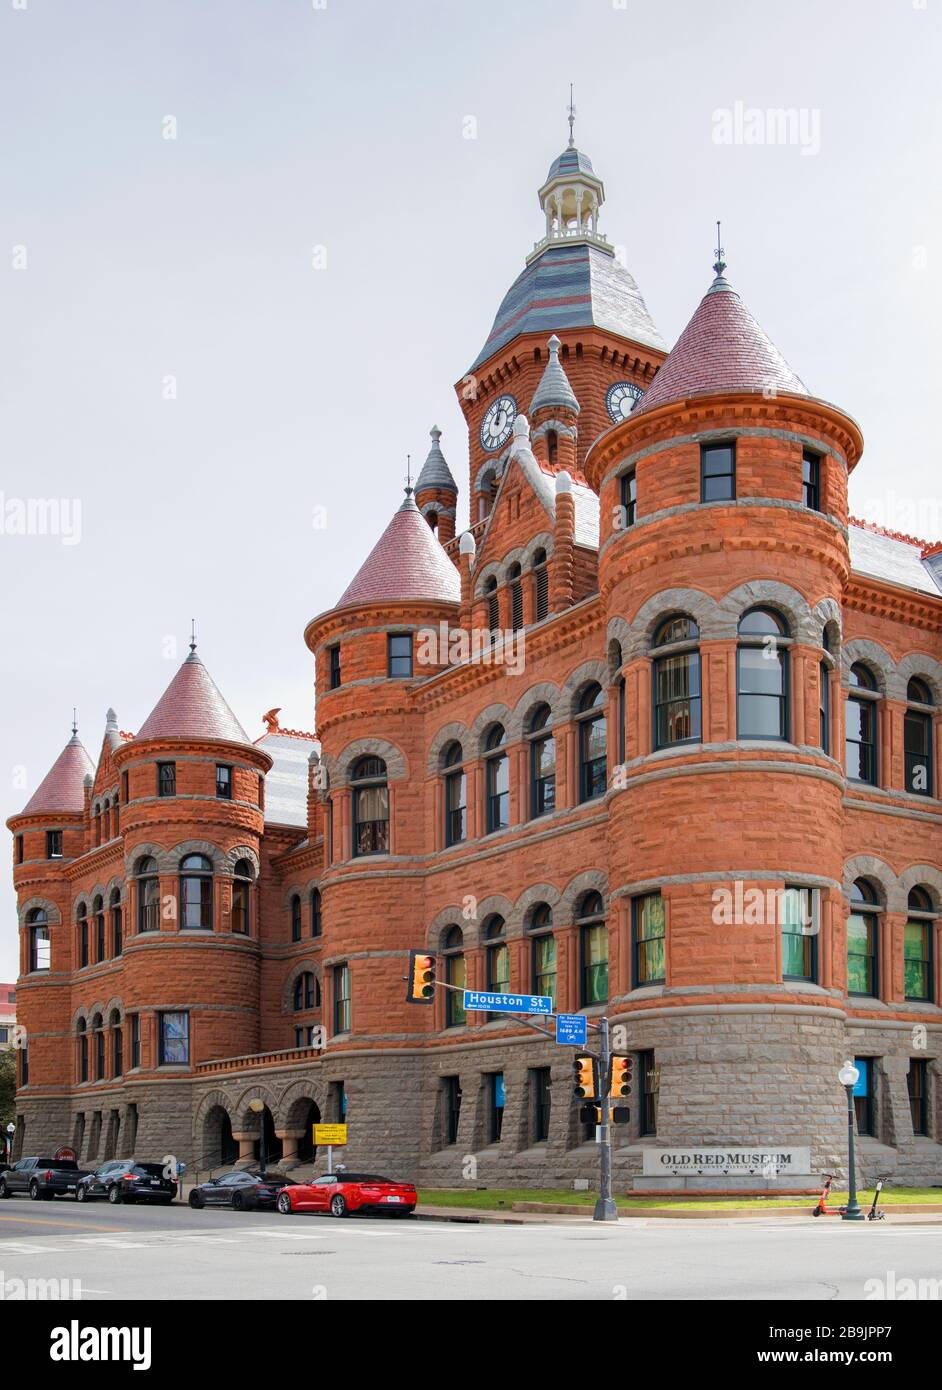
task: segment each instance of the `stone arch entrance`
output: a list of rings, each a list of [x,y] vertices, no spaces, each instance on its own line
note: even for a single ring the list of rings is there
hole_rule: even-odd
[[[239,1146],[234,1137],[230,1115],[222,1105],[216,1104],[210,1108],[205,1117],[201,1139],[201,1164],[212,1166],[234,1164],[239,1156]]]
[[[298,1139],[297,1158],[299,1163],[313,1163],[316,1157],[316,1148],[313,1141],[313,1126],[321,1122],[321,1116],[320,1107],[312,1101],[307,1104],[306,1111],[301,1120],[302,1136]]]

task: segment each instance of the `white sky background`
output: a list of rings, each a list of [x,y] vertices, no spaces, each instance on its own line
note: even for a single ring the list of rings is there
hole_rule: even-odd
[[[942,539],[937,398],[940,308],[940,0],[728,0],[722,8],[695,0],[538,0],[464,5],[418,0],[189,0],[0,0],[0,490],[9,498],[80,498],[81,543],[66,547],[58,537],[0,535],[0,593],[5,621],[0,688],[0,813],[19,811],[68,738],[73,702],[87,749],[97,758],[107,706],[115,705],[121,729],[137,730],[183,658],[192,614],[206,665],[253,738],[264,710],[281,704],[283,724],[311,728],[313,661],[301,637],[306,620],[333,604],[400,501],[407,451],[420,465],[437,422],[466,514],[467,443],[452,386],[479,352],[501,299],[544,226],[535,193],[567,139],[568,82],[576,84],[577,140],[606,184],[601,228],[625,253],[657,325],[673,343],[710,281],[715,218],[722,216],[730,279],[811,391],[843,406],[861,422],[868,448],[851,484],[854,510]],[[744,106],[806,109],[820,124],[820,149],[715,144],[714,111]],[[6,874],[0,977],[16,976],[14,899]],[[162,400],[162,378],[173,373],[179,398]],[[327,269],[312,270],[313,246],[327,247]],[[27,247],[28,268],[13,270],[13,247]],[[164,117],[176,117],[178,139],[163,139]],[[326,508],[326,528],[311,525],[316,507]]]

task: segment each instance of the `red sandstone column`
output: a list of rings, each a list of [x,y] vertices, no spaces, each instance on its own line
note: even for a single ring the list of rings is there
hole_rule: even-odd
[[[572,481],[568,473],[560,472],[556,479],[556,513],[554,531],[554,553],[549,562],[550,570],[550,607],[552,612],[559,612],[573,605],[575,507],[571,490]]]

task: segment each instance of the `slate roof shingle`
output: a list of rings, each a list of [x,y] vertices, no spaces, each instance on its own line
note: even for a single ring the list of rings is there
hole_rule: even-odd
[[[448,557],[411,496],[407,496],[335,606],[340,608],[360,603],[398,599],[443,601],[456,603],[460,602],[460,580],[457,569]]]
[[[216,739],[251,744],[249,738],[195,651],[190,652],[153,710],[136,734],[136,741],[168,737]]]
[[[86,776],[94,776],[95,769],[91,759],[76,733],[74,733],[20,814],[54,812],[82,812],[84,808],[84,780]]]
[[[718,276],[706,293],[633,414],[639,415],[666,404],[703,394],[743,392],[779,392],[808,395],[807,389],[763,330],[738,294],[722,276]]]
[[[597,246],[583,243],[548,247],[523,270],[505,295],[485,344],[472,365],[471,372],[520,333],[563,331],[573,328],[595,326],[662,352],[667,347],[650,317],[643,298],[630,272],[615,259],[613,253]]]

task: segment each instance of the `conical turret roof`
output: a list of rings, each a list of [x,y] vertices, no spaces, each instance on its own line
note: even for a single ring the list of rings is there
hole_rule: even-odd
[[[809,395],[807,388],[793,371],[720,270],[656,376],[652,385],[631,415],[636,416],[666,404],[702,394],[751,393],[771,395],[782,393]]]
[[[339,608],[366,602],[405,599],[460,602],[460,581],[457,569],[449,559],[411,496],[409,493],[336,605]]]
[[[91,758],[74,730],[73,734],[28,802],[22,814],[56,812],[81,812],[84,807],[84,780],[86,776],[93,776],[95,769]]]
[[[441,432],[436,425],[430,430],[431,446],[414,488],[417,493],[425,489],[445,489],[458,493],[458,488],[440,447]]]
[[[168,737],[224,740],[249,744],[251,741],[193,648],[135,737],[138,741]]]
[[[530,404],[530,414],[543,407],[564,407],[578,413],[580,406],[559,358],[560,339],[554,334],[548,339],[549,359]]]

